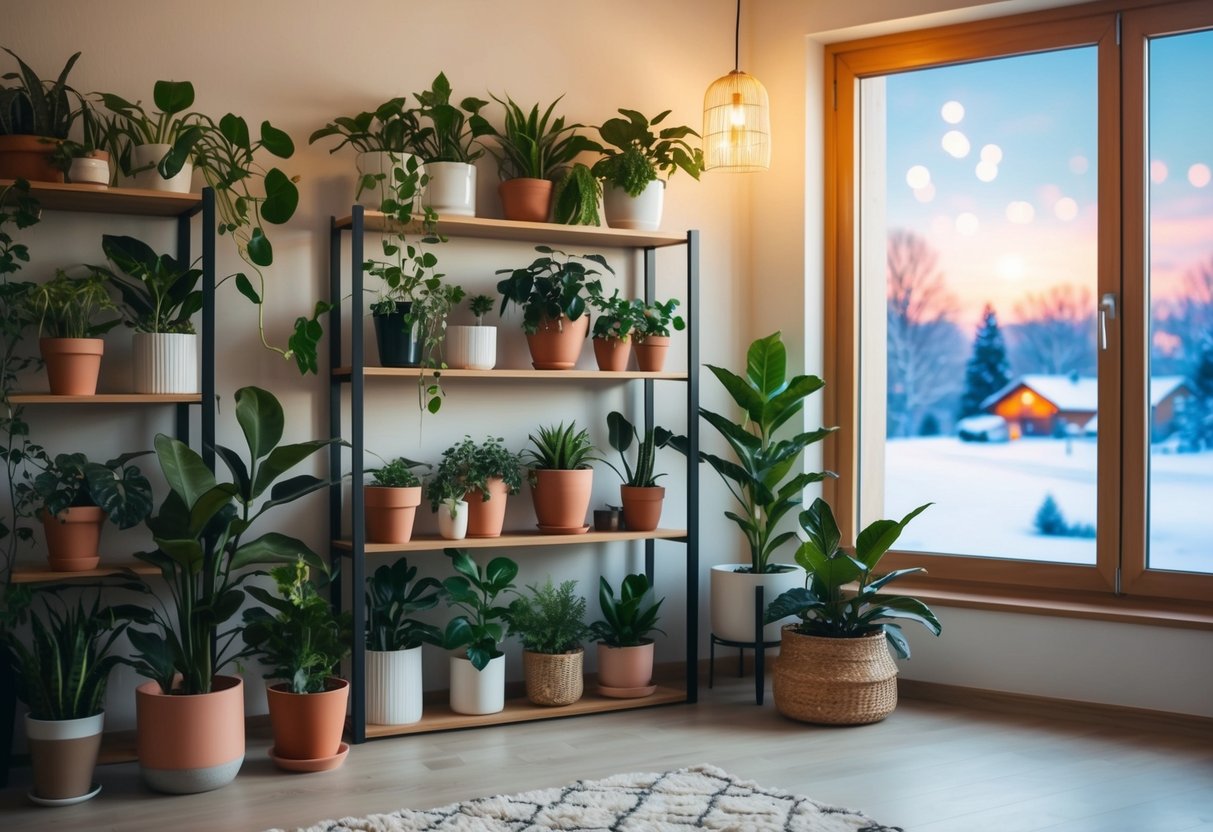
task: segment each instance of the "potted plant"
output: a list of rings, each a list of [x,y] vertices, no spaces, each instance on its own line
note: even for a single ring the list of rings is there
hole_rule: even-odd
[[[666,127],[657,132],[653,131],[671,112],[667,110],[650,119],[635,110],[619,109],[619,113],[627,118],[611,118],[597,128],[605,145],[601,149],[604,155],[592,168],[594,175],[604,180],[604,208],[608,227],[656,231],[661,223],[665,182],[676,170],[681,169],[697,180],[704,167],[703,152],[686,141],[688,136],[698,137],[698,133],[686,126]]]
[[[599,203],[602,196],[602,186],[589,167],[579,162],[569,167],[565,174],[556,184],[553,196],[553,219],[558,223],[571,225],[600,226]]]
[[[367,470],[372,479],[364,489],[364,509],[367,543],[405,544],[411,540],[416,510],[420,504],[422,495],[421,480],[413,470],[420,467],[431,468],[428,464],[400,457],[385,462],[381,467]]]
[[[642,438],[632,423],[621,412],[613,411],[607,415],[608,442],[620,455],[623,466],[622,472],[608,461],[604,460],[623,480],[620,488],[624,525],[630,531],[651,531],[658,528],[665,494],[664,487],[656,485],[656,479],[664,474],[654,474],[655,450],[668,444],[673,434],[659,426],[647,428]],[[635,468],[629,464],[627,452],[635,440],[637,444],[637,455]]]
[[[491,96],[505,111],[503,126],[500,131],[479,113],[468,119],[474,134],[477,138],[490,137],[496,140],[496,147],[487,148],[496,160],[501,183],[498,190],[506,220],[545,222],[549,217],[553,184],[581,151],[600,149],[595,142],[574,132],[582,124],[566,124],[564,117],[553,117],[553,113],[562,96],[554,101],[540,114],[538,103],[525,111],[507,95],[505,102],[495,96]]]
[[[104,275],[94,270],[77,278],[58,268],[53,279],[32,288],[26,297],[37,323],[40,351],[46,366],[50,392],[55,395],[95,396],[104,344],[102,335],[121,322],[121,318],[98,322],[98,318],[104,313],[118,311],[108,292]]]
[[[99,93],[105,106],[114,116],[113,124],[119,143],[118,168],[128,179],[132,187],[188,194],[191,188],[193,168],[191,153],[205,119],[201,114],[187,111],[194,105],[195,91],[190,81],[157,80],[153,87],[153,103],[157,111],[149,113],[138,100],[132,103],[113,93]]]
[[[392,564],[379,566],[367,582],[366,603],[367,614],[366,697],[367,722],[375,724],[412,724],[422,719],[423,704],[422,644],[441,644],[442,634],[437,628],[414,619],[413,615],[434,608],[441,597],[442,585],[437,579],[430,577],[416,579],[417,569],[402,557]]]
[[[575,592],[576,581],[568,580],[555,587],[550,578],[541,586],[528,585],[529,593],[514,600],[508,607],[507,621],[510,635],[519,639],[523,646],[524,674],[527,698],[534,704],[542,706],[560,706],[572,704],[581,698],[584,688],[583,668],[584,650],[582,643],[591,633],[585,621],[587,601]]]
[[[472,714],[496,713],[504,709],[505,656],[498,647],[504,636],[504,625],[509,610],[497,604],[498,596],[514,587],[513,581],[518,571],[518,564],[505,557],[494,558],[482,570],[464,549],[448,549],[444,552],[451,558],[453,567],[458,574],[442,581],[448,605],[464,611],[449,622],[443,634],[443,647],[454,652],[450,658],[450,707],[455,713]]]
[[[81,97],[66,81],[81,53],[77,52],[70,57],[55,81],[43,80],[15,53],[4,48],[18,62],[19,72],[4,74],[3,81],[13,81],[12,86],[0,82],[0,179],[23,179],[36,182],[63,182],[63,171],[54,162],[53,155],[58,145],[66,139],[79,111],[73,107],[72,100],[81,101]]]
[[[467,536],[469,523],[469,504],[465,498],[466,488],[460,480],[444,477],[441,481],[433,480],[426,485],[426,496],[430,500],[437,517],[439,534],[444,540],[462,540]]]
[[[575,421],[571,421],[566,428],[563,422],[556,426],[541,427],[528,437],[533,447],[525,450],[524,455],[529,461],[529,479],[533,493],[533,501],[540,531],[546,534],[580,534],[589,530],[585,522],[592,490],[593,471],[589,464],[597,458],[587,429],[577,430]]]
[[[153,630],[129,630],[136,670],[150,680],[136,688],[139,764],[144,780],[155,790],[187,794],[222,787],[237,775],[244,757],[243,683],[239,676],[220,675],[228,664],[249,655],[238,643],[239,629],[224,628],[244,603],[248,567],[266,564],[293,564],[301,557],[313,568],[323,570],[325,564],[303,541],[274,530],[251,538],[250,531],[266,513],[332,484],[310,474],[281,479],[291,468],[338,440],[328,439],[281,445],[286,415],[273,394],[254,386],[236,390],[234,412],[247,446],[246,457],[222,445],[215,449],[231,473],[231,481],[219,482],[195,450],[163,433],[154,439],[157,458],[170,490],[157,514],[146,520],[157,549],[137,553],[137,558],[158,568],[169,589],[169,597],[153,608]]]
[[[82,128],[82,139],[79,143],[69,138],[62,141],[51,159],[65,173],[68,183],[96,185],[105,188],[111,184],[111,155],[116,149],[118,134],[112,119],[98,111],[94,102],[87,96],[81,96],[81,105],[78,115]]]
[[[496,365],[496,343],[497,327],[483,325],[483,316],[493,309],[494,302],[491,296],[481,294],[469,298],[467,305],[475,318],[475,326],[452,325],[448,328],[447,343],[450,366],[463,369],[490,370]]]
[[[592,340],[596,361],[600,370],[611,372],[621,372],[626,370],[631,350],[632,334],[641,320],[645,307],[644,302],[638,299],[629,299],[622,297],[617,288],[609,298],[602,294],[600,281],[595,281],[589,285],[590,290],[589,305],[597,311],[592,328]]]
[[[805,585],[787,590],[769,604],[764,620],[775,623],[791,615],[801,620],[783,626],[780,656],[774,670],[774,697],[777,711],[799,721],[829,724],[863,724],[881,720],[894,710],[897,700],[896,667],[888,647],[907,660],[911,651],[898,621],[915,621],[938,637],[942,629],[934,613],[919,599],[888,594],[884,589],[898,578],[924,571],[918,567],[898,570],[877,576],[874,570],[909,522],[931,504],[920,505],[900,520],[877,520],[858,534],[853,555],[839,549],[840,534],[829,504],[819,498],[798,517],[806,537],[796,553],[796,560],[805,570]]]
[[[42,523],[46,537],[49,563],[53,571],[73,572],[93,570],[100,561],[99,546],[102,525],[107,518],[120,529],[130,528],[145,520],[152,508],[152,490],[148,479],[130,461],[149,452],[127,453],[101,464],[89,461],[83,453],[59,454],[52,459],[39,448],[27,449],[26,461],[40,471],[31,477],[28,470],[24,473],[25,481],[16,485],[14,495],[20,511],[33,513]]]
[[[499,314],[503,315],[511,303],[519,305],[523,312],[523,326],[535,369],[569,369],[574,367],[589,328],[589,318],[586,312],[589,291],[587,280],[601,273],[579,261],[589,261],[615,273],[601,254],[570,255],[543,245],[534,247],[542,255],[525,267],[514,269],[500,269],[495,273],[508,276],[498,281],[497,288],[502,297]]]
[[[125,324],[133,330],[132,341],[133,390],[137,393],[166,394],[193,394],[199,392],[198,337],[191,319],[203,306],[203,294],[196,286],[202,274],[200,269],[185,268],[168,254],[158,254],[141,240],[127,236],[103,235],[102,249],[117,271],[95,265],[89,268],[105,276],[120,296]]]
[[[425,172],[420,159],[414,152],[414,144],[421,129],[418,111],[408,107],[406,97],[396,97],[385,102],[372,111],[364,111],[354,116],[340,117],[310,134],[309,144],[330,136],[339,136],[342,140],[329,151],[333,154],[348,144],[358,152],[356,159],[358,179],[354,200],[370,209],[392,213],[381,205],[394,197],[394,170],[401,168],[414,178],[415,185],[405,204],[407,211],[412,211],[426,184]]]
[[[451,103],[451,86],[444,73],[440,72],[427,91],[413,93],[420,106],[416,112],[421,122],[429,122],[414,135],[413,147],[424,163],[428,181],[425,192],[425,203],[438,214],[475,217],[476,175],[475,160],[483,155],[483,149],[473,149],[474,136],[468,119],[478,113],[489,102],[473,97],[466,97],[457,105]]]
[[[248,586],[248,593],[265,606],[245,609],[243,634],[249,653],[271,667],[263,678],[279,681],[265,688],[274,741],[269,755],[281,769],[312,771],[339,767],[349,749],[342,739],[349,692],[349,682],[333,675],[334,669],[350,652],[352,640],[352,614],[335,612],[309,576],[309,562],[300,556],[294,563],[275,566],[270,571],[277,588],[277,595],[257,586]],[[327,570],[321,568],[316,572],[327,579]]]
[[[598,642],[597,650],[599,693],[610,698],[638,698],[650,695],[656,690],[652,682],[654,643],[649,636],[653,631],[665,633],[656,627],[663,598],[646,604],[652,589],[644,573],[628,574],[621,583],[619,599],[604,576],[600,578],[600,603],[603,619],[593,623],[591,629]]]
[[[92,779],[102,737],[106,686],[111,670],[123,660],[110,651],[129,623],[146,619],[146,610],[136,605],[102,606],[98,592],[90,604],[78,595],[72,603],[62,599],[54,587],[33,592],[24,587],[10,590],[8,614],[17,622],[25,623],[33,595],[43,600],[42,613],[29,615],[29,646],[8,629],[3,635],[16,667],[16,694],[30,708],[24,719],[33,771],[33,787],[28,796],[36,803],[52,806],[64,806],[89,800],[101,790]]]
[[[461,493],[468,504],[467,536],[475,538],[500,536],[504,524],[507,496],[518,492],[521,487],[521,460],[519,455],[508,450],[500,437],[487,437],[483,443],[477,444],[468,435],[463,440],[445,450],[428,487],[432,510],[438,511],[441,503],[450,501],[453,495]]]
[[[736,461],[701,451],[700,458],[717,471],[741,509],[725,514],[741,528],[749,548],[749,564],[728,563],[711,567],[710,613],[712,633],[721,638],[741,642],[754,642],[754,587],[762,584],[766,598],[773,598],[802,583],[802,575],[795,565],[772,561],[779,550],[797,537],[792,530],[779,531],[781,521],[800,506],[804,488],[834,474],[802,471],[799,462],[803,449],[827,436],[835,428],[821,428],[778,439],[775,432],[802,412],[805,399],[825,385],[819,377],[800,375],[787,377],[787,354],[779,332],[753,341],[747,352],[747,370],[744,378],[721,367],[707,365],[743,413],[739,422],[702,407],[699,415],[719,432],[732,451]],[[776,641],[779,637],[779,624],[765,626],[762,641]],[[684,455],[687,449],[684,437],[673,437],[669,444]]]
[[[663,369],[671,338],[670,328],[680,331],[686,328],[684,320],[673,312],[679,304],[678,299],[670,299],[664,302],[658,301],[644,304],[642,312],[636,324],[633,344],[638,366],[641,371],[659,372]]]

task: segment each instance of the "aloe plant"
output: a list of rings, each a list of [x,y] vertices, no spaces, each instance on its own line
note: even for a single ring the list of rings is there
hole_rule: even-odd
[[[558,179],[581,151],[602,149],[597,143],[574,132],[581,124],[566,124],[564,117],[553,117],[554,109],[563,97],[556,98],[540,115],[538,103],[525,111],[507,95],[504,101],[492,94],[492,99],[501,105],[505,112],[503,126],[500,131],[478,112],[468,119],[474,136],[496,138],[497,148],[487,148],[497,161],[501,180],[527,177],[553,180]]]
[[[528,435],[534,447],[524,451],[534,469],[559,470],[573,470],[589,468],[589,463],[598,458],[594,456],[595,449],[586,429],[578,430],[574,420],[566,427],[563,422],[556,426],[548,426],[537,428],[537,434]]]

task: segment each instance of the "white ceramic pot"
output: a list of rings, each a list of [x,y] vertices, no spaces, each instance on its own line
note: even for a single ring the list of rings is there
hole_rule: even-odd
[[[182,193],[190,193],[193,168],[192,162],[187,161],[176,175],[168,180],[162,177],[157,168],[160,161],[171,148],[171,144],[147,144],[131,147],[131,161],[132,169],[137,170],[130,178],[130,185],[135,188]]]
[[[390,725],[411,724],[420,721],[422,714],[423,691],[422,672],[422,646],[409,649],[394,651],[366,650],[366,719],[368,723]]]
[[[477,670],[468,659],[461,654],[450,656],[450,706],[452,711],[463,714],[478,715],[497,713],[504,709],[505,670],[505,655],[491,659],[482,672]]]
[[[162,394],[196,394],[200,392],[199,371],[199,336],[195,334],[161,333],[132,333],[132,346],[133,391],[137,393]]]
[[[446,342],[448,365],[453,368],[488,370],[495,366],[496,360],[497,326],[450,326],[447,331]]]
[[[431,162],[426,164],[425,169],[428,176],[428,182],[425,189],[425,203],[434,209],[440,215],[475,216],[476,190],[476,168],[472,164],[460,162]]]
[[[407,170],[407,162],[414,154],[374,151],[358,153],[356,159],[356,165],[358,173],[358,181],[355,187],[355,197],[358,203],[371,210],[378,210],[386,196],[393,193],[392,188],[394,184],[394,167],[399,166]],[[383,176],[374,183],[374,187],[366,188],[362,187],[362,179],[368,175]],[[417,201],[424,193],[424,186],[414,197],[414,205],[421,204]],[[424,174],[425,166],[419,164],[418,171]]]
[[[110,179],[110,168],[107,154],[105,158],[93,157],[83,157],[73,158],[68,173],[68,180],[75,184],[88,184],[108,186]]]
[[[438,523],[439,533],[442,538],[449,540],[461,540],[466,537],[468,524],[468,504],[464,499],[453,502],[453,510],[450,503],[441,503],[438,510]]]
[[[736,572],[738,564],[713,565],[710,575],[710,608],[711,632],[719,638],[741,642],[753,642],[755,626],[754,593],[755,587],[761,584],[764,589],[764,600],[767,605],[788,589],[804,586],[804,570],[795,564],[779,564],[790,568],[787,572],[764,573]],[[791,619],[787,618],[765,625],[763,631],[763,641],[779,642],[782,625]]]
[[[648,184],[638,197],[632,197],[625,190],[609,183],[604,189],[604,214],[607,225],[612,228],[654,231],[659,229],[662,217],[665,183],[660,180],[654,180]]]

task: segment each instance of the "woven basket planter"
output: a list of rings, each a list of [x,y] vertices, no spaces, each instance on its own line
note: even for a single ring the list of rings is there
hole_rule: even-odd
[[[575,652],[559,654],[547,654],[528,651],[523,652],[526,694],[529,701],[539,706],[560,706],[572,704],[580,699],[584,690],[583,667],[584,649],[578,648]]]
[[[882,631],[859,638],[830,638],[798,634],[791,623],[783,628],[780,653],[774,668],[773,693],[776,710],[785,716],[800,721],[819,724],[856,725],[880,721],[893,711],[897,702],[897,669]]]

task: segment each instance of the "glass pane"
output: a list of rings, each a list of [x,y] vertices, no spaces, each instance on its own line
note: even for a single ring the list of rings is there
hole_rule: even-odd
[[[1148,564],[1150,568],[1213,573],[1210,512],[1213,501],[1213,186],[1210,182],[1213,163],[1213,92],[1206,80],[1213,77],[1213,30],[1155,39],[1149,43],[1148,84],[1148,134],[1149,184],[1148,195],[1149,289],[1151,314],[1149,515]]]
[[[1097,157],[1096,48],[1087,47],[915,71],[863,81],[861,92],[861,456],[860,521],[902,516],[920,503],[934,501],[905,531],[897,547],[915,551],[1085,564],[1095,564],[1097,400],[1095,306],[1097,266]]]

